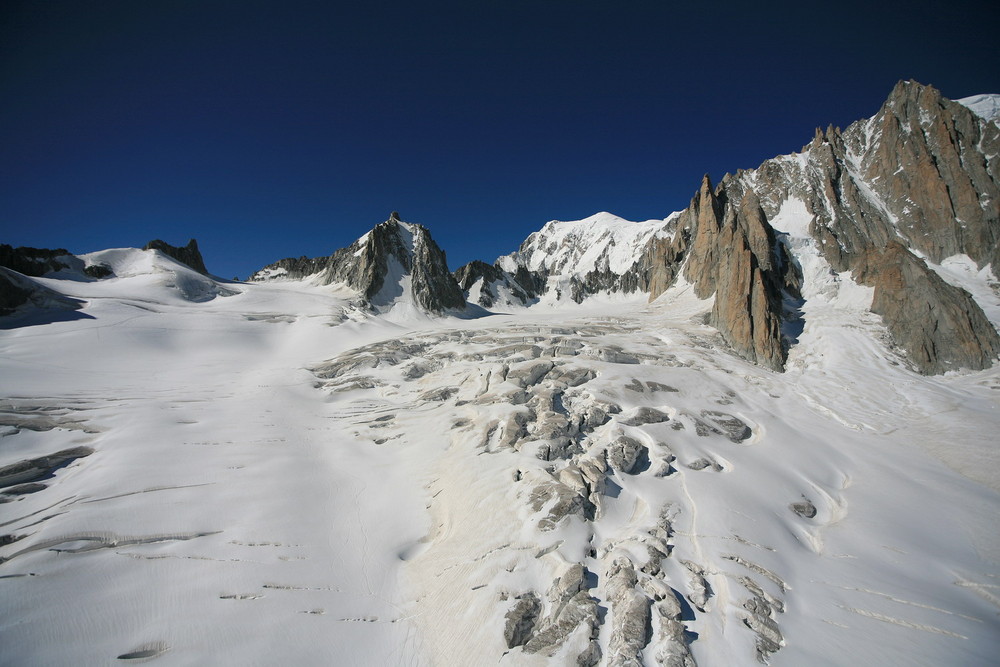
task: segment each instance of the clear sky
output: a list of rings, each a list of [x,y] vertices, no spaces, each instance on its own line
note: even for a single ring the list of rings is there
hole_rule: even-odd
[[[461,2],[343,2],[170,0],[115,1],[5,0],[0,3],[0,242],[83,251],[141,245],[154,237],[179,245],[196,236],[212,273],[242,277],[282,256],[323,256],[349,243],[397,209],[404,220],[426,224],[454,267],[475,258],[493,261],[551,219],[580,219],[603,209],[632,220],[658,219],[686,206],[705,172],[714,178],[804,146],[817,126],[845,125],[875,113],[897,80],[911,78],[938,87],[947,98],[1000,92],[999,19],[993,2],[839,2],[695,3],[564,0],[465,0]]]

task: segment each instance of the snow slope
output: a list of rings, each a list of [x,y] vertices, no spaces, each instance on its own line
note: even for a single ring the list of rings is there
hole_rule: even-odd
[[[550,221],[540,230],[529,235],[517,251],[497,259],[495,265],[507,273],[509,281],[521,269],[540,276],[544,284],[539,291],[540,300],[530,302],[556,308],[571,299],[575,301],[594,297],[590,290],[580,293],[580,286],[591,278],[600,285],[596,293],[607,299],[620,300],[623,292],[625,300],[636,300],[636,291],[644,250],[652,239],[670,236],[674,232],[676,212],[662,220],[632,222],[606,212],[601,212],[578,221]],[[493,292],[491,302],[507,307],[520,305],[522,300],[511,294],[510,286],[500,283],[490,287]],[[469,300],[477,303],[484,286],[480,280],[470,289]],[[632,273],[632,285],[625,290],[615,282]]]
[[[516,254],[501,259],[501,266],[510,272],[517,267],[510,265],[510,260],[516,259],[518,263],[533,271],[545,270],[551,273],[574,273],[580,275],[603,268],[619,274],[629,269],[650,239],[672,233],[670,222],[673,216],[660,220],[651,220],[643,222],[631,222],[607,212],[602,212],[578,221],[553,221],[546,223],[542,229],[529,235]]]
[[[986,120],[996,121],[1000,116],[1000,95],[996,94],[980,94],[956,100],[955,101],[967,107],[977,115]]]
[[[93,450],[32,483],[46,487],[0,497],[0,664],[316,664],[386,665],[573,664],[593,643],[609,663],[630,653],[647,665],[686,654],[701,664],[992,664],[1000,647],[1000,467],[995,448],[1000,370],[929,377],[913,374],[887,344],[865,288],[829,271],[808,238],[806,208],[789,199],[773,222],[795,249],[805,277],[802,327],[784,375],[762,370],[732,356],[702,318],[712,302],[698,301],[682,281],[652,304],[601,301],[464,320],[391,311],[392,318],[352,310],[349,293],[296,281],[231,285],[191,276],[154,254],[128,250],[98,253],[118,277],[102,281],[38,278],[45,286],[83,301],[86,318],[0,331],[0,483],[14,464],[82,446]],[[526,593],[539,599],[539,627],[560,614],[550,594],[576,567],[583,567],[580,621],[533,654],[504,640],[508,614]],[[647,609],[640,641],[622,622]],[[984,280],[946,262],[955,279]],[[621,567],[636,581],[622,593]]]

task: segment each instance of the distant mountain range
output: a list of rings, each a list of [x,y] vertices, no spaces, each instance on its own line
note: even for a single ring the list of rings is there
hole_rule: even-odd
[[[739,356],[779,371],[794,340],[787,333],[798,325],[804,256],[820,256],[839,277],[874,289],[871,310],[881,316],[894,341],[922,373],[938,373],[958,368],[981,369],[992,365],[1000,352],[1000,337],[976,300],[962,286],[949,283],[934,268],[955,255],[968,256],[979,268],[1000,266],[1000,126],[996,123],[1000,95],[980,95],[953,103],[933,88],[911,81],[898,83],[876,115],[845,128],[820,129],[801,152],[772,158],[756,169],[728,174],[714,187],[706,176],[688,208],[660,220],[632,223],[604,212],[578,222],[551,222],[527,238],[518,251],[491,264],[471,262],[453,274],[463,294],[459,295],[446,274],[444,257],[423,227],[400,222],[396,214],[349,247],[322,259],[284,259],[257,272],[251,280],[306,279],[322,284],[342,282],[360,290],[369,304],[380,308],[404,293],[431,313],[464,307],[464,299],[487,308],[527,307],[544,301],[582,301],[595,294],[647,294],[652,301],[680,279],[690,282],[701,298],[715,297],[710,320]],[[415,279],[404,288],[398,280],[409,271]]]

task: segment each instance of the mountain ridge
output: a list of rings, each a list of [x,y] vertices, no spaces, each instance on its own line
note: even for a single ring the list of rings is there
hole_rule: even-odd
[[[772,226],[786,202],[801,202],[800,223],[784,219],[802,232],[800,241],[816,249],[836,274],[874,289],[870,310],[880,316],[892,339],[918,372],[934,374],[962,368],[984,369],[1000,357],[1000,335],[980,304],[962,287],[941,279],[935,269],[948,257],[968,255],[980,269],[1000,266],[1000,125],[989,119],[999,96],[981,95],[953,103],[932,87],[900,80],[875,115],[840,128],[817,129],[813,139],[797,153],[770,158],[756,168],[725,175],[715,186],[706,175],[688,207],[661,220],[629,222],[604,211],[579,221],[551,221],[525,239],[518,250],[489,264],[477,260],[451,272],[445,255],[425,226],[402,221],[396,212],[348,246],[323,257],[284,258],[253,273],[250,281],[305,280],[317,285],[341,285],[356,292],[362,308],[381,314],[405,303],[432,315],[469,311],[469,304],[495,309],[531,307],[541,303],[580,303],[598,294],[657,298],[683,277],[701,299],[712,299],[708,321],[738,356],[780,372],[796,339],[788,333],[809,324],[802,320],[801,268],[785,232]],[[22,259],[4,250],[8,269],[57,270],[71,257],[64,250],[38,251]],[[146,244],[208,275],[195,240],[182,248],[155,241]],[[5,303],[27,303],[26,294],[10,285]],[[87,265],[97,278],[104,268]]]
[[[297,280],[308,279],[319,285],[340,283],[358,291],[365,306],[388,309],[400,298],[411,300],[427,311],[437,313],[465,308],[466,302],[448,268],[445,253],[437,246],[426,227],[418,224],[403,222],[395,210],[386,221],[377,225],[349,246],[335,251],[326,258],[287,258],[266,266],[252,275],[249,280]],[[411,278],[408,286],[401,283],[407,278]]]
[[[921,257],[938,264],[947,257],[967,253],[980,267],[1000,265],[1000,128],[962,104],[945,99],[934,88],[900,80],[875,116],[856,122],[843,132],[838,128],[817,129],[813,139],[798,153],[768,159],[757,168],[726,175],[714,189],[707,176],[687,209],[673,216],[674,230],[664,227],[636,253],[636,261],[621,273],[589,274],[588,289],[581,288],[577,277],[571,297],[577,301],[599,290],[642,290],[654,300],[683,274],[703,299],[716,295],[710,320],[738,355],[775,370],[782,370],[791,340],[782,333],[800,298],[796,263],[770,223],[786,200],[804,200],[809,216],[808,232],[834,271],[859,278],[877,291],[871,309],[882,317],[894,340],[921,373],[939,373],[958,368],[981,369],[992,365],[1000,354],[1000,336],[976,302],[961,288],[938,281]],[[488,276],[480,265],[474,276],[462,268],[463,288],[485,306],[504,300],[498,290],[514,296],[505,302],[527,304],[548,290],[549,271],[532,263],[532,252],[498,258]],[[905,252],[890,244],[895,237],[905,242]],[[976,104],[994,97],[977,96]],[[892,271],[881,265],[891,259]]]
[[[658,222],[630,223],[606,214],[545,226],[498,266],[479,262],[449,273],[446,259],[425,228],[393,216],[328,257],[281,260],[255,282],[224,281],[199,272],[159,249],[118,248],[75,256],[61,250],[25,252],[32,275],[0,269],[31,300],[0,319],[0,664],[275,664],[608,666],[641,665],[991,664],[1000,650],[1000,542],[999,366],[959,372],[964,357],[990,363],[981,330],[1000,320],[1000,295],[982,249],[991,201],[980,200],[983,216],[917,244],[901,210],[927,204],[914,191],[959,177],[943,165],[975,158],[989,128],[925,90],[902,88],[877,122],[820,132],[804,151],[713,182],[703,177],[687,209]],[[880,149],[887,142],[913,166],[908,181],[885,174]],[[957,185],[947,210],[969,209]],[[914,168],[938,154],[943,171]]]

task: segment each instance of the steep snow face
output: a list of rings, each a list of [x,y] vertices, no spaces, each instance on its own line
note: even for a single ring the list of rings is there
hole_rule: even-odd
[[[414,256],[415,236],[413,228],[405,223],[396,223],[395,234],[399,241],[398,247],[394,246],[385,255],[385,272],[382,278],[382,287],[369,297],[370,304],[381,312],[385,312],[401,301],[412,304],[412,289],[410,274]],[[364,253],[373,253],[385,252],[372,244],[372,233],[367,233],[352,245],[359,247],[352,255],[359,256]]]
[[[669,235],[673,231],[670,222],[673,216],[663,220],[651,220],[644,222],[632,222],[606,212],[601,212],[579,221],[550,221],[540,231],[530,234],[518,251],[502,261],[505,269],[510,270],[511,262],[533,271],[543,271],[549,274],[572,275],[582,276],[592,272],[606,269],[618,274],[626,273],[638,259],[650,238]]]
[[[647,247],[655,239],[673,234],[676,213],[665,219],[642,222],[631,222],[605,212],[577,221],[552,221],[526,239],[516,252],[498,259],[491,270],[474,280],[461,269],[469,299],[484,306],[516,307],[537,304],[556,306],[566,303],[578,303],[598,295],[602,298],[636,300],[648,293]]]
[[[877,322],[857,317],[855,285],[826,269],[816,248],[802,245],[806,323],[785,375],[766,371],[728,355],[702,317],[712,307],[681,280],[651,305],[586,301],[571,310],[530,309],[473,320],[375,314],[350,308],[351,293],[295,282],[248,284],[230,298],[194,304],[151,282],[139,255],[107,256],[128,278],[95,282],[42,279],[83,299],[88,318],[0,332],[0,584],[0,664],[102,664],[144,656],[162,664],[550,665],[603,664],[831,664],[846,654],[858,664],[988,664],[1000,648],[995,581],[1000,575],[996,389],[1000,371],[916,377],[879,338]],[[792,243],[808,243],[809,212],[793,200],[776,217]]]
[[[955,101],[967,107],[980,117],[986,120],[995,122],[1000,121],[1000,94],[980,94],[956,100]]]

